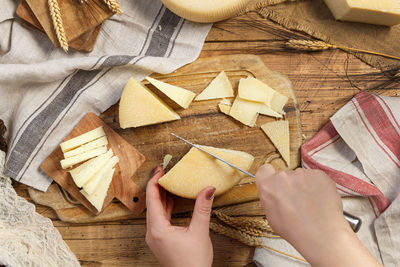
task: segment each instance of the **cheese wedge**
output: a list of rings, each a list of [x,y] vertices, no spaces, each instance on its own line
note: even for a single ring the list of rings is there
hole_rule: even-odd
[[[219,110],[223,113],[227,115],[230,115],[231,106],[222,104],[218,104]]]
[[[277,92],[275,92],[273,96],[271,101],[270,106],[273,110],[281,114],[285,114],[285,112],[283,109],[286,104],[288,100],[288,97]]]
[[[83,189],[80,191],[89,201],[99,212],[101,211],[104,203],[104,201],[107,195],[109,187],[112,181],[112,180],[115,170],[113,167],[112,169],[108,169],[103,178],[96,189],[92,194],[89,194],[84,190]]]
[[[238,92],[238,96],[243,99],[250,101],[260,102],[264,103],[268,106],[270,106],[271,102],[273,96],[276,91],[266,84],[257,79],[252,77],[249,77],[245,79],[244,78],[240,79],[239,84]]]
[[[186,198],[195,199],[199,192],[207,186],[214,186],[216,189],[215,195],[219,195],[227,191],[239,182],[245,175],[239,171],[205,153],[198,149],[193,147],[173,168],[158,181],[161,186],[173,194]],[[210,147],[204,146],[200,146],[209,152],[214,154],[244,170],[248,171],[254,160],[253,156],[244,152]]]
[[[271,108],[264,104],[261,104],[260,108],[259,113],[260,114],[273,117],[277,118],[281,118],[283,117],[282,114],[279,113],[271,109]]]
[[[290,141],[289,126],[289,122],[285,120],[282,120],[278,121],[267,123],[261,126],[262,129],[266,134],[277,149],[289,167],[291,166],[290,157]]]
[[[400,2],[397,0],[325,0],[325,2],[337,20],[352,21],[357,22],[374,24],[381,25],[392,26],[400,23]]]
[[[102,126],[99,127],[81,135],[66,141],[60,144],[61,149],[64,153],[68,151],[76,148],[84,144],[88,143],[101,137],[105,136],[105,134],[104,130]]]
[[[216,78],[212,80],[210,84],[195,98],[196,101],[207,100],[223,98],[228,97],[234,97],[234,92],[231,84],[225,72],[223,70],[222,72],[218,74]]]
[[[81,154],[61,160],[60,162],[63,169],[66,169],[76,164],[83,162],[87,160],[95,157],[99,155],[103,154],[107,152],[107,147],[105,146],[101,146],[103,147],[100,147],[93,149]]]
[[[146,80],[147,80],[158,89],[172,100],[183,108],[186,109],[188,108],[193,99],[196,95],[192,92],[183,88],[176,86],[160,81],[157,80],[153,78],[147,77]]]
[[[176,113],[151,91],[133,78],[130,78],[125,87],[121,97],[119,109],[119,119],[121,128],[136,127],[160,123],[168,121],[178,120],[181,117]]]
[[[82,186],[88,182],[90,178],[91,178],[104,166],[113,155],[113,153],[111,149],[110,148],[107,152],[101,155],[89,160],[88,161],[73,169],[69,171],[76,185],[81,188]]]
[[[68,158],[83,153],[88,152],[88,151],[102,146],[106,146],[108,143],[107,137],[105,136],[85,144],[74,149],[66,152],[64,154],[64,158]]]
[[[238,97],[237,97],[233,103],[232,107],[231,107],[229,115],[244,124],[251,127],[254,127],[258,116],[258,112],[260,111],[261,103],[254,102],[245,100]]]
[[[119,161],[118,157],[116,156],[114,156],[106,162],[106,163],[90,180],[85,184],[83,186],[84,191],[90,195],[91,194],[94,192],[104,177],[106,173],[116,165]]]

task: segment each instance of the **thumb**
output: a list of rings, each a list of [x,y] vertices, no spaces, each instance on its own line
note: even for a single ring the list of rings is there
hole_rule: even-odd
[[[188,230],[193,230],[194,232],[209,233],[209,225],[213,201],[216,188],[212,186],[209,186],[204,189],[198,194],[195,205],[191,222]]]

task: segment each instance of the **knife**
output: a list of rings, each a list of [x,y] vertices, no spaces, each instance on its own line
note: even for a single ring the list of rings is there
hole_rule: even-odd
[[[252,174],[232,164],[213,154],[200,147],[199,145],[194,144],[183,138],[173,133],[170,133],[171,135],[196,148],[217,159],[247,175],[255,179],[255,175]],[[362,223],[361,219],[355,216],[344,211],[343,213],[344,217],[349,224],[352,229],[356,234],[360,228]]]

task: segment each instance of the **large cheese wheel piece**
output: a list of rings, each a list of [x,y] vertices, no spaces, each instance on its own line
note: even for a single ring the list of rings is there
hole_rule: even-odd
[[[262,129],[266,134],[277,149],[289,167],[291,166],[290,157],[290,141],[289,126],[289,122],[285,120],[282,120],[278,121],[267,123],[261,126]]]
[[[119,119],[121,128],[136,127],[160,123],[168,121],[178,120],[181,117],[176,113],[158,97],[134,78],[130,78],[127,83],[123,91],[120,102],[119,111]]]
[[[164,94],[176,103],[182,107],[182,108],[187,109],[195,96],[195,93],[192,92],[183,88],[176,86],[157,80],[153,78],[147,77],[146,80],[147,80]]]
[[[176,195],[186,198],[195,199],[199,192],[207,186],[213,186],[217,189],[215,195],[219,195],[229,190],[241,180],[246,175],[241,172],[218,160],[198,149],[193,147],[172,169],[159,180],[159,184],[168,191]],[[204,146],[200,146],[205,150],[246,171],[249,170],[254,160],[253,156],[247,153],[239,151]]]
[[[195,98],[196,101],[207,100],[222,98],[228,97],[232,97],[234,96],[234,92],[231,84],[225,72],[223,70],[221,73],[217,75],[215,79],[213,79],[209,85]]]
[[[234,16],[244,10],[246,6],[251,0],[161,0],[171,11],[184,18],[193,21],[206,23],[220,21]]]
[[[324,0],[327,5],[337,20],[351,21],[381,25],[392,26],[400,23],[400,0]]]

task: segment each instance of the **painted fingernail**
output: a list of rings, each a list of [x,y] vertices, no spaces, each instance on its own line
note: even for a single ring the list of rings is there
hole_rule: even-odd
[[[207,200],[212,200],[214,197],[216,190],[216,188],[215,187],[211,187],[213,188],[209,189],[206,195]]]
[[[158,166],[154,169],[153,174],[153,176],[160,172],[162,169],[160,166]]]

